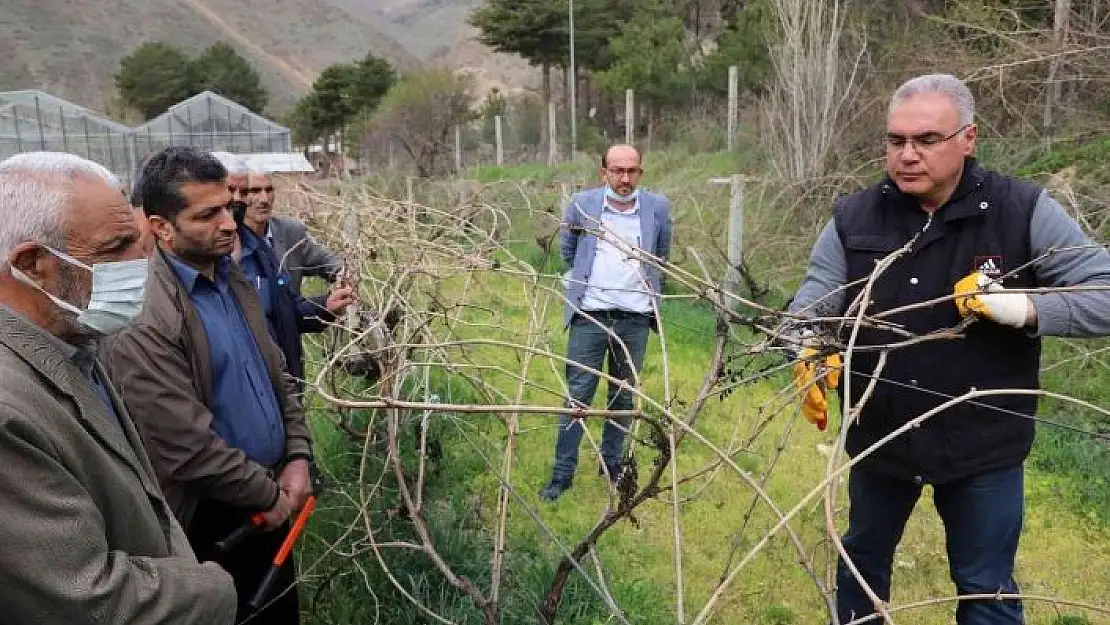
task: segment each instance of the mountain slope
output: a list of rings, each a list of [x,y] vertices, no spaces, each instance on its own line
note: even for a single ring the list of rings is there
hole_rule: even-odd
[[[0,0],[0,90],[38,88],[94,109],[103,109],[115,91],[113,75],[118,69],[119,60],[144,41],[165,41],[194,53],[219,40],[229,41],[259,70],[271,95],[270,111],[286,110],[309,86],[316,72],[333,63],[351,61],[371,52],[388,59],[403,70],[421,66],[420,60],[370,22],[326,3],[294,0]]]
[[[510,92],[522,88],[537,88],[539,83],[538,71],[520,57],[495,53],[476,40],[477,31],[466,23],[471,12],[484,4],[484,0],[327,0],[332,4],[373,23],[394,40],[401,42],[413,53],[429,63],[467,70],[479,77],[481,85],[487,89],[494,87]]]

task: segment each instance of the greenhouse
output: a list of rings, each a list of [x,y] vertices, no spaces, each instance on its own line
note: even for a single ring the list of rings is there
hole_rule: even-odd
[[[131,140],[132,129],[107,119],[90,110],[40,91],[26,90],[0,93],[0,161],[18,153],[43,150],[69,152],[103,164],[126,182],[137,163]]]
[[[161,115],[133,129],[136,150],[140,158],[171,145],[186,145],[209,151],[223,151],[235,153],[291,152],[291,134],[289,129],[274,123],[240,105],[217,94],[207,91],[180,102]]]
[[[244,154],[288,153],[292,151],[290,130],[252,112],[248,109],[217,94],[207,91],[180,102],[161,115],[134,129],[113,121],[87,109],[39,90],[0,92],[0,161],[18,153],[37,151],[59,151],[75,154],[105,165],[128,186],[133,173],[146,156],[172,145],[185,145],[208,151],[222,151]]]

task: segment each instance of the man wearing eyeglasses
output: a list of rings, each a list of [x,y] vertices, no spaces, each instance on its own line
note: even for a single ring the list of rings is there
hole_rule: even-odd
[[[944,403],[974,390],[1037,389],[1041,337],[1110,335],[1110,294],[1106,291],[1022,292],[1047,287],[1110,287],[1110,254],[1092,242],[1058,203],[1036,184],[984,169],[975,160],[974,98],[964,83],[951,75],[926,75],[907,81],[894,93],[889,107],[885,145],[886,176],[881,183],[836,201],[833,218],[818,237],[805,278],[789,309],[800,318],[854,316],[860,311],[855,303],[880,260],[900,254],[874,281],[862,299],[866,314],[900,327],[861,325],[851,360],[849,396],[840,400],[860,413],[847,424],[847,453],[860,460],[850,471],[848,528],[843,540],[847,555],[879,599],[889,601],[892,558],[909,516],[926,484],[933,486],[933,501],[945,528],[951,576],[960,595],[1019,592],[1013,573],[1023,514],[1023,463],[1033,443],[1037,398],[1030,394],[997,394],[954,404],[873,450],[883,437]],[[824,334],[814,323],[788,323],[788,338],[801,351],[794,367],[804,415],[824,430],[827,387],[835,387],[839,356],[852,327],[847,322]],[[960,600],[955,614],[959,625],[1010,625],[1024,622],[1020,600]],[[841,624],[874,613],[874,607],[844,560],[838,565],[837,610]],[[884,364],[881,347],[962,325],[962,337],[930,340],[887,351]],[[929,307],[903,308],[946,297]]]
[[[636,388],[651,328],[657,323],[661,271],[651,260],[668,258],[672,227],[669,201],[663,196],[637,188],[643,171],[639,152],[631,145],[614,145],[602,156],[600,173],[605,186],[576,194],[567,208],[561,230],[560,243],[562,257],[572,268],[566,281],[566,305],[564,319],[569,329],[567,380],[570,408],[590,408],[597,387],[599,371],[608,364],[607,375]],[[582,419],[561,415],[552,478],[539,494],[545,501],[553,501],[572,485],[583,431]],[[601,446],[601,473],[615,484],[621,476],[624,435],[632,418],[622,417],[604,422]],[[633,392],[609,380],[607,409],[628,410],[633,409]]]

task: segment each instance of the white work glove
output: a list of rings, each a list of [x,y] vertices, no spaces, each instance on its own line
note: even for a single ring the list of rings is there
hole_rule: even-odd
[[[1029,297],[1023,293],[1010,293],[998,283],[980,272],[975,272],[960,280],[955,286],[954,291],[957,296],[955,302],[962,318],[974,314],[987,318],[997,323],[1022,329],[1026,324],[1031,304]]]

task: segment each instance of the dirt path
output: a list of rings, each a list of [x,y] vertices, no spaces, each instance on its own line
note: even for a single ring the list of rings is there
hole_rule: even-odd
[[[202,17],[210,22],[236,43],[251,52],[256,58],[263,59],[270,63],[295,84],[310,89],[314,80],[314,73],[310,70],[300,67],[281,57],[268,52],[246,37],[238,30],[227,23],[215,12],[198,0],[183,0],[184,4],[192,8]]]

